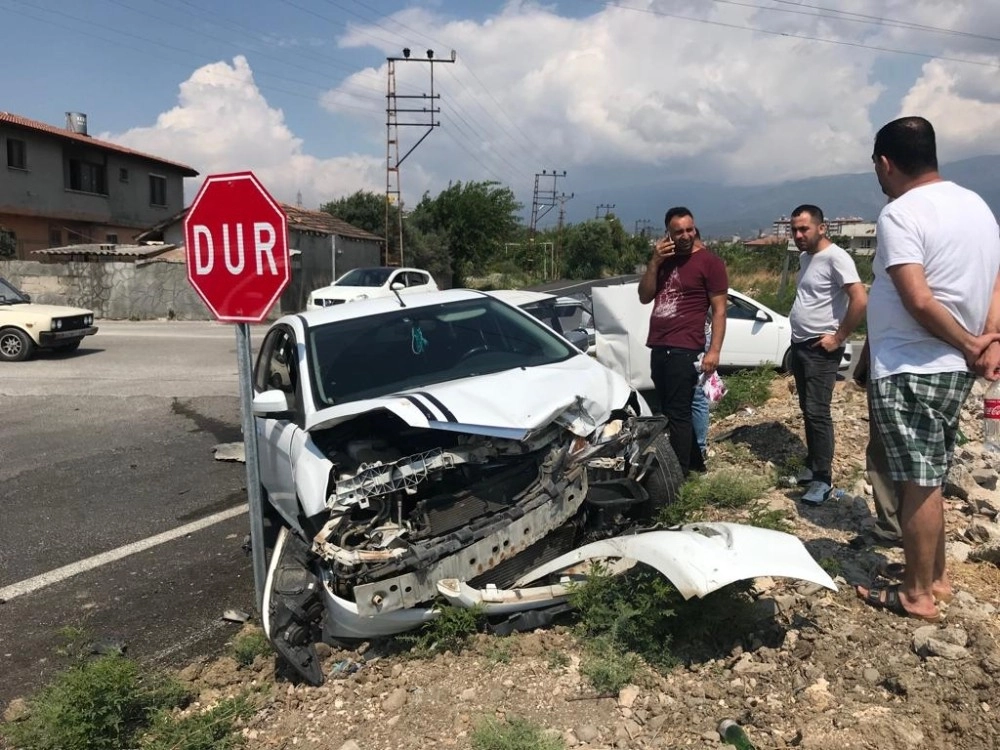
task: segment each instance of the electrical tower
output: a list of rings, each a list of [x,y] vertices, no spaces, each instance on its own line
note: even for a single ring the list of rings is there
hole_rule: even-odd
[[[435,103],[441,98],[434,90],[434,64],[439,63],[455,63],[457,53],[452,49],[450,59],[435,59],[433,50],[427,49],[425,58],[411,58],[410,48],[403,48],[403,57],[387,57],[388,66],[387,87],[387,135],[384,266],[403,266],[403,206],[400,179],[400,165],[441,122],[434,118],[441,110]],[[396,88],[395,67],[398,62],[412,62],[427,63],[430,70],[430,94],[406,95],[398,94]],[[416,142],[400,158],[400,144],[399,131],[400,127],[420,127],[426,129]],[[400,99],[406,104],[418,99],[425,104],[421,107],[399,107]],[[398,239],[397,250],[394,254],[391,249],[390,236],[394,230]],[[392,227],[391,208],[394,203],[397,208],[396,228]],[[404,121],[398,117],[402,112]]]
[[[559,278],[559,273],[561,269],[561,256],[565,210],[565,203],[574,197],[576,193],[571,193],[567,196],[564,192],[557,197],[560,207],[558,218],[556,241],[556,246],[553,252],[553,278]]]
[[[544,170],[540,173],[536,173],[534,177],[534,187],[530,228],[530,236],[535,236],[538,221],[542,218],[556,205],[557,197],[557,182],[559,178],[567,176],[565,169],[560,173],[555,170]],[[551,190],[546,186],[551,179]],[[544,186],[539,183],[545,182]]]
[[[643,236],[643,237],[647,235],[647,231],[651,223],[651,221],[647,219],[636,219],[634,225],[634,236]]]
[[[601,209],[604,209],[604,217],[606,218],[608,214],[611,209],[615,208],[615,204],[600,204],[595,207],[595,219],[598,219]]]

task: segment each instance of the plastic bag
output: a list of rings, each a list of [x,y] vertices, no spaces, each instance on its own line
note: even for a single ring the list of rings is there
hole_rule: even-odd
[[[718,403],[726,394],[728,389],[724,382],[717,372],[715,371],[709,373],[702,373],[699,379],[698,385],[702,388],[706,397],[710,403]]]

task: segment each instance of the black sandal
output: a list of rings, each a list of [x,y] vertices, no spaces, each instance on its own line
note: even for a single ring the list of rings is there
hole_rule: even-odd
[[[899,616],[912,618],[934,623],[940,622],[943,618],[941,612],[937,611],[935,615],[927,616],[911,612],[904,607],[899,596],[900,587],[899,583],[887,586],[873,586],[869,588],[867,594],[863,596],[858,592],[859,597],[867,604],[877,609],[883,609]]]

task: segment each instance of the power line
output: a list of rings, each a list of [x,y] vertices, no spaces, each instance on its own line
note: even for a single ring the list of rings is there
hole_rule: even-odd
[[[638,8],[615,2],[596,0],[587,0],[595,4],[618,9],[719,27],[815,42],[910,56],[928,59],[960,63],[996,69],[1000,68],[1000,62],[990,62],[925,53],[866,44],[852,41],[831,39],[793,32],[777,31],[755,26],[698,18],[646,8]]]

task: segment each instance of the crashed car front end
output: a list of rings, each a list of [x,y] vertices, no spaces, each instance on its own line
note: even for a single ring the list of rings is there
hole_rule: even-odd
[[[597,561],[624,569],[640,560],[682,584],[684,596],[702,595],[736,579],[758,575],[791,575],[833,586],[795,537],[754,535],[714,525],[645,533],[661,507],[675,500],[682,478],[662,417],[652,417],[646,404],[624,381],[523,312],[477,292],[455,290],[424,295],[405,306],[378,300],[279,320],[264,341],[255,374],[254,410],[262,436],[261,469],[274,536],[264,589],[263,626],[276,649],[311,684],[324,680],[313,644],[398,634],[435,618],[443,600],[456,606],[481,606],[493,617],[556,607],[567,597],[567,586]]]

